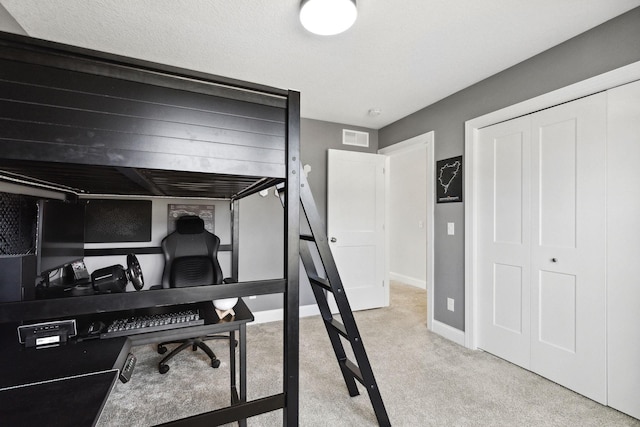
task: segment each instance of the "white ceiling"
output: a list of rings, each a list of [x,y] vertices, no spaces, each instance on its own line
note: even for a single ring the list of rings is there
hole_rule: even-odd
[[[443,98],[640,5],[639,0],[357,0],[359,17],[351,29],[340,35],[324,37],[310,34],[301,27],[298,18],[299,0],[0,0],[0,2],[30,36],[178,66],[301,92],[303,117],[378,129]],[[368,116],[369,109],[381,109],[379,117]]]

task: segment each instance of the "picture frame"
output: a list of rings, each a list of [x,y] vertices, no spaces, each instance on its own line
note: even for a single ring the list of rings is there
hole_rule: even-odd
[[[454,203],[463,201],[463,156],[456,156],[436,162],[436,203]]]

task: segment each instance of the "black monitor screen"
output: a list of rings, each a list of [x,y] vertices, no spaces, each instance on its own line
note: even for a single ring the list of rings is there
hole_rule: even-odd
[[[36,247],[37,259],[37,273],[42,274],[84,258],[84,217],[85,205],[51,200],[40,200],[38,206],[38,230]]]

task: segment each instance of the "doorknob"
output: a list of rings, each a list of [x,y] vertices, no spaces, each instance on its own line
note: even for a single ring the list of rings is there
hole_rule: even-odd
[[[555,258],[551,258],[551,262],[556,263],[558,262],[558,259],[554,257]]]
[[[333,243],[337,242],[337,239],[334,237],[333,237],[329,240]]]

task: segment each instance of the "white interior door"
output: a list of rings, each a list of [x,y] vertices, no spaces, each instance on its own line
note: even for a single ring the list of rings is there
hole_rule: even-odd
[[[530,303],[531,299],[530,272],[531,255],[530,244],[531,229],[530,184],[530,140],[531,126],[529,117],[525,117],[505,122],[480,130],[478,156],[480,168],[477,190],[479,195],[478,216],[479,253],[483,255],[478,267],[479,277],[478,292],[479,309],[478,347],[527,369],[530,369]]]
[[[477,233],[479,250],[478,271],[478,339],[479,347],[537,373],[599,402],[606,402],[606,296],[605,292],[606,124],[606,94],[599,94],[479,130],[479,148]]]
[[[385,190],[384,169],[386,157],[381,155],[339,150],[328,150],[327,223],[329,242],[346,293],[353,311],[387,306],[389,298],[388,287],[385,281],[385,245],[384,232],[385,210]]]
[[[542,111],[532,116],[533,137],[532,192],[532,240],[532,322],[531,367],[533,371],[601,403],[606,403],[606,214],[606,93],[601,93]]]

